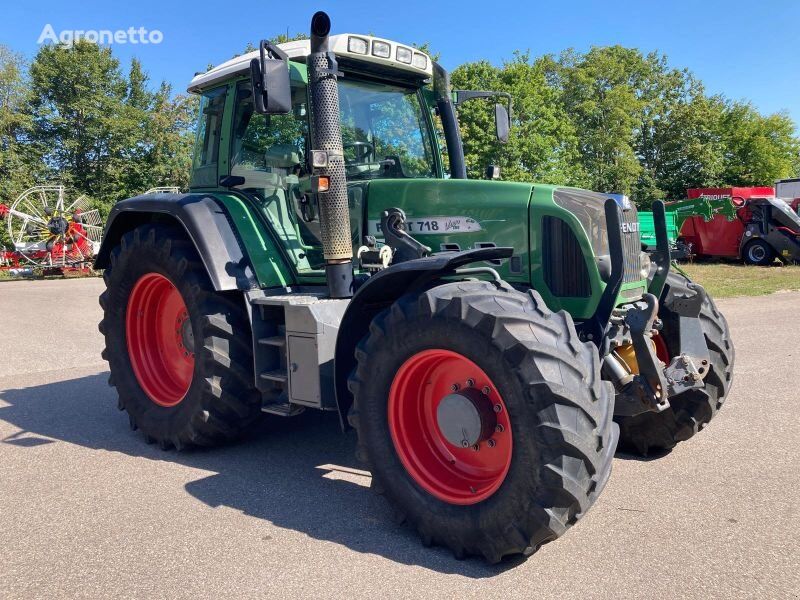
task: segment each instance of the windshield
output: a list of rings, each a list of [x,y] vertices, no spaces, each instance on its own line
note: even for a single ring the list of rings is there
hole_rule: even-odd
[[[436,177],[436,167],[425,112],[417,90],[388,84],[341,79],[339,83],[341,125],[347,180],[361,180],[383,178],[427,178]]]

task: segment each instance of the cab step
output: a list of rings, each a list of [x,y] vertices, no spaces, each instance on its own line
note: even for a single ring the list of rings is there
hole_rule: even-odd
[[[286,383],[288,380],[288,376],[286,372],[277,370],[260,373],[260,378],[265,380],[278,382],[279,383]]]
[[[289,417],[299,415],[305,411],[304,407],[286,402],[277,402],[262,405],[261,410],[264,413],[285,417]]]
[[[285,335],[281,335],[261,338],[257,341],[261,345],[278,347],[283,348],[286,344],[286,340]]]

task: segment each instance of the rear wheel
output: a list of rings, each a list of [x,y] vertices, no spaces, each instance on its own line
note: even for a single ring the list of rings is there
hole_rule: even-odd
[[[355,397],[349,420],[359,433],[358,457],[369,465],[374,489],[386,495],[400,520],[406,520],[417,529],[424,543],[448,546],[457,557],[477,553],[493,563],[510,554],[528,554],[562,534],[584,514],[595,501],[609,477],[617,435],[613,419],[613,389],[601,379],[596,349],[579,341],[569,314],[550,312],[535,291],[527,295],[482,281],[445,284],[417,295],[403,297],[373,320],[368,337],[356,349],[357,366],[348,384]]]
[[[215,292],[193,247],[180,229],[163,225],[143,225],[125,234],[111,253],[110,266],[104,273],[106,289],[99,299],[104,315],[99,327],[106,344],[103,354],[110,368],[109,384],[116,387],[119,397],[119,408],[128,412],[132,428],[141,430],[148,441],[157,442],[164,448],[214,444],[236,438],[260,413],[260,398],[253,386],[253,366],[250,329],[242,297]]]
[[[743,250],[743,258],[745,263],[750,265],[767,266],[773,263],[775,258],[775,253],[772,247],[766,241],[759,239],[755,239],[748,243]]]
[[[710,369],[704,381],[704,387],[687,391],[670,399],[670,408],[660,413],[648,412],[632,417],[617,417],[620,428],[620,449],[644,455],[654,451],[658,452],[671,449],[679,442],[688,440],[707,425],[721,407],[729,392],[733,377],[734,349],[727,323],[711,297],[707,295],[699,316],[710,358]],[[678,319],[672,307],[676,294],[682,296],[691,294],[689,287],[690,280],[679,273],[670,272],[660,301],[659,316],[663,323],[663,329],[655,339],[658,358],[667,364],[672,357],[680,354],[680,342],[678,334]]]

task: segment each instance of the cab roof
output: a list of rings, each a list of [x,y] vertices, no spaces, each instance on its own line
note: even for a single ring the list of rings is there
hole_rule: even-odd
[[[432,61],[428,55],[408,45],[368,35],[344,33],[330,36],[328,45],[338,58],[345,58],[355,61],[365,62],[388,69],[424,77],[432,77],[433,72]],[[186,90],[191,93],[197,93],[231,77],[248,71],[251,60],[259,56],[258,50],[236,57],[194,77]],[[286,42],[278,45],[288,56],[290,60],[303,62],[310,53],[310,39]],[[401,55],[409,60],[398,60]],[[366,51],[353,51],[359,49]]]

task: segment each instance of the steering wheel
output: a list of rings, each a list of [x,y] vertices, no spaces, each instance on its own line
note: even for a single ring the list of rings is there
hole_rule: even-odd
[[[365,159],[370,155],[375,156],[376,149],[373,143],[362,141],[355,141],[351,142],[347,142],[343,144],[343,149],[354,148],[355,160],[355,164],[367,162]]]

